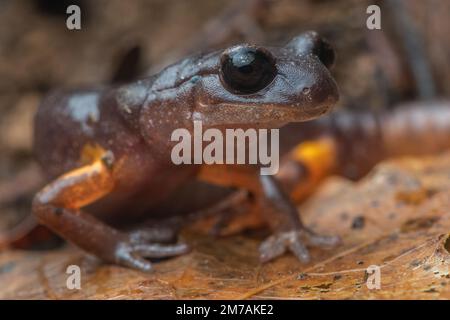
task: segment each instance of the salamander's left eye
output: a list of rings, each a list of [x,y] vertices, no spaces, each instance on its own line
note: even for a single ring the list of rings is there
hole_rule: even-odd
[[[276,76],[277,71],[274,59],[269,52],[265,50],[248,46],[239,46],[224,52],[221,58],[221,64],[220,77],[225,86],[232,90],[234,93],[241,94],[249,94],[257,92],[269,85]]]

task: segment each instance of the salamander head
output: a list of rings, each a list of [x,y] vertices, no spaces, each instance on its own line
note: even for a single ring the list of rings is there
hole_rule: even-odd
[[[306,121],[317,117],[329,111],[338,99],[338,87],[327,69],[334,63],[334,51],[329,44],[314,32],[307,32],[293,39],[285,46],[280,48],[268,47],[261,47],[245,44],[234,46],[216,55],[216,72],[202,74],[197,85],[194,112],[199,120],[211,125],[230,125],[249,124],[275,126],[289,122]]]

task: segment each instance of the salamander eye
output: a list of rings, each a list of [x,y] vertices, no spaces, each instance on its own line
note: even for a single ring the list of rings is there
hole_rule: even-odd
[[[253,47],[244,47],[240,46],[227,51],[221,56],[221,68],[220,73],[222,82],[227,87],[237,94],[249,94],[254,93],[264,88],[272,82],[277,72],[274,59],[269,52]]]

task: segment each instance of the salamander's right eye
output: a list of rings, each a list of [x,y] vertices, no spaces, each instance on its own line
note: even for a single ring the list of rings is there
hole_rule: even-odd
[[[256,93],[270,84],[276,76],[277,71],[274,59],[270,53],[262,49],[249,46],[238,46],[224,52],[221,58],[220,78],[225,87],[237,94],[249,94]]]
[[[321,37],[320,37],[318,33],[314,31],[308,31],[299,36],[295,37],[285,47],[292,49],[296,53],[300,55],[312,54],[316,55],[323,64],[329,69],[333,66],[336,57],[334,49],[328,41]]]

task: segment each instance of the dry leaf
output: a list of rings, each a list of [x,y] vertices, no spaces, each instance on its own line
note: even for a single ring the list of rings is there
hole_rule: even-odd
[[[269,264],[259,265],[256,249],[262,237],[258,232],[216,239],[186,230],[183,234],[194,249],[190,254],[155,263],[154,273],[146,274],[115,266],[100,265],[98,261],[75,248],[67,247],[57,251],[37,252],[12,251],[0,254],[0,298],[131,299],[196,299],[200,298],[223,299],[248,298],[291,299],[366,299],[374,298],[393,299],[450,299],[450,152],[444,155],[420,159],[408,158],[386,162],[379,165],[364,179],[356,183],[338,178],[330,178],[313,198],[300,208],[306,223],[317,231],[342,236],[344,244],[331,250],[311,249],[312,261],[309,265],[302,265],[293,256],[287,255]],[[81,290],[69,290],[66,286],[66,267],[73,264],[79,265],[82,271]],[[369,290],[365,282],[372,276],[366,269],[372,265],[380,266],[381,288]]]

